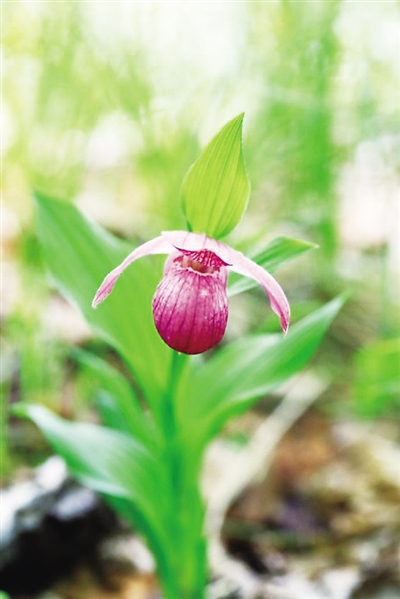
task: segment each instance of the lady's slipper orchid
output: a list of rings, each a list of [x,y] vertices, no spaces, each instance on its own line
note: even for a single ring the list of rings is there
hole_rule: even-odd
[[[177,351],[189,354],[201,353],[213,347],[220,342],[226,330],[228,315],[227,280],[229,268],[238,273],[254,279],[263,287],[269,297],[271,308],[279,317],[282,328],[285,334],[289,326],[290,310],[287,299],[281,287],[267,271],[241,253],[218,241],[203,234],[181,231],[168,231],[138,247],[117,267],[107,275],[97,292],[92,304],[94,308],[110,294],[118,277],[129,264],[141,257],[152,254],[170,254],[165,264],[163,277],[155,292],[152,305],[155,325],[161,337],[169,346]]]

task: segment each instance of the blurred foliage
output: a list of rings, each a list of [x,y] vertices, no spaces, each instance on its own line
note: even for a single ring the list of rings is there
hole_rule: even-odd
[[[400,339],[387,339],[374,342],[360,349],[355,356],[355,387],[354,391],[357,413],[363,417],[374,418],[386,413],[389,408],[398,411],[400,407]]]
[[[395,228],[400,109],[395,100],[400,70],[396,50],[400,18],[398,2],[352,3],[340,1],[308,3],[283,0],[275,2],[223,3],[190,3],[173,7],[155,3],[6,2],[3,7],[3,192],[4,298],[2,312],[4,348],[2,384],[6,401],[38,400],[64,414],[81,410],[94,385],[84,381],[90,370],[71,365],[71,345],[92,343],[88,331],[70,320],[73,313],[47,286],[37,242],[31,188],[74,202],[92,218],[135,243],[169,229],[186,227],[180,204],[180,186],[185,173],[213,132],[244,109],[245,162],[253,187],[247,215],[233,238],[254,254],[277,232],[319,243],[320,249],[277,273],[290,298],[296,320],[348,286],[354,295],[335,323],[317,362],[340,382],[340,411],[346,416],[357,402],[356,412],[372,418],[393,414],[397,390],[392,384],[396,364],[395,339],[399,335],[398,296],[398,234]],[[253,327],[264,330],[264,295],[256,288],[246,299],[232,298],[231,338]],[[104,346],[96,345],[97,353],[104,355]],[[63,398],[55,391],[64,387]]]

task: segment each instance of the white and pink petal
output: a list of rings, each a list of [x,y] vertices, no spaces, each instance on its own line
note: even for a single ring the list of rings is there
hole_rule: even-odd
[[[256,263],[239,252],[229,247],[229,257],[231,264],[230,268],[237,273],[254,279],[263,287],[269,298],[271,308],[279,317],[282,329],[285,333],[288,331],[290,319],[290,305],[282,288],[273,276]]]
[[[145,256],[155,254],[168,254],[175,250],[168,241],[162,235],[139,246],[125,258],[121,264],[114,269],[106,276],[98,290],[93,300],[92,305],[94,308],[100,303],[105,300],[112,291],[117,280],[124,270],[134,261]]]

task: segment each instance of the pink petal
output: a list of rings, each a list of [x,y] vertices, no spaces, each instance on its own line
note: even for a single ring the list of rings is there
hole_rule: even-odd
[[[98,290],[92,303],[92,306],[95,307],[107,297],[112,291],[116,281],[121,274],[133,261],[150,254],[168,254],[175,251],[173,246],[164,237],[160,236],[141,245],[126,257],[123,262],[109,273],[105,278]]]
[[[223,243],[218,241],[203,234],[181,231],[171,231],[169,232],[163,232],[162,236],[178,249],[189,251],[200,251],[206,249],[213,252],[236,272],[254,279],[264,288],[269,297],[271,308],[279,317],[283,331],[286,333],[289,327],[290,315],[290,309],[288,301],[282,289],[276,280],[266,271],[260,266],[242,254]]]
[[[283,290],[274,277],[261,267],[250,259],[246,257],[240,252],[226,246],[229,251],[229,256],[231,264],[231,269],[238,273],[256,280],[264,289],[268,295],[272,310],[279,316],[282,329],[286,333],[289,327],[290,315],[290,308],[289,303]]]

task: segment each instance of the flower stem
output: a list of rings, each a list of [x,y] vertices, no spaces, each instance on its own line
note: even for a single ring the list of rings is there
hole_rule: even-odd
[[[202,532],[204,513],[203,505],[198,486],[198,468],[194,467],[188,451],[183,442],[184,437],[181,430],[182,424],[179,420],[176,408],[177,388],[188,357],[184,354],[173,352],[171,363],[170,377],[164,399],[162,423],[164,438],[164,449],[165,463],[170,482],[170,517],[167,525],[171,543],[171,554],[168,558],[170,569],[169,581],[163,581],[166,599],[204,599],[206,562],[206,547]],[[176,588],[171,591],[171,586]]]

